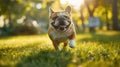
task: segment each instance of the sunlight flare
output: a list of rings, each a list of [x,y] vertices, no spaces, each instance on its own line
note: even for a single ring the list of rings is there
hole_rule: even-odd
[[[75,10],[79,10],[80,6],[83,4],[84,0],[60,0],[61,4],[65,4],[73,6],[73,7]]]

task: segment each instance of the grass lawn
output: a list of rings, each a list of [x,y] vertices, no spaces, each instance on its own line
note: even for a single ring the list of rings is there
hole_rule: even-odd
[[[40,35],[33,35],[17,36],[1,37],[0,40],[0,67],[120,67],[120,32],[110,31],[105,32],[101,31],[103,32],[94,33],[90,34],[91,33],[81,33],[77,34],[76,48],[72,49],[68,46],[67,47],[65,50],[57,51],[55,51],[51,42],[47,35],[48,34]],[[63,45],[61,43],[61,49]]]

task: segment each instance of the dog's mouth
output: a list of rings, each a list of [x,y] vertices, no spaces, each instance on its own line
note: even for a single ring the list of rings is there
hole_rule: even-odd
[[[60,25],[59,28],[59,30],[64,31],[67,29],[67,26],[63,25]]]
[[[69,25],[61,25],[55,26],[54,23],[55,22],[51,23],[54,28],[61,31],[66,31],[69,27],[71,23],[70,21]]]

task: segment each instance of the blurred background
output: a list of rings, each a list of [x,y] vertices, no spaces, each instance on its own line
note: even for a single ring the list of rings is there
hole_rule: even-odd
[[[120,29],[120,0],[0,0],[0,35],[15,35],[36,34],[47,33],[47,31],[49,20],[49,7],[52,7],[54,11],[64,10],[68,4],[69,5],[72,7],[72,15],[74,23],[75,23],[77,32],[95,32],[101,30],[105,31],[110,30],[114,30],[119,31]]]
[[[0,67],[51,67],[120,67],[120,0],[0,0]],[[60,51],[55,51],[51,41],[48,36],[47,33],[48,26],[49,22],[49,7],[50,7],[55,11],[64,10],[69,4],[72,8],[72,17],[75,24],[77,33],[76,40],[76,48],[72,49],[69,47]],[[60,45],[61,49],[62,49],[63,44]]]

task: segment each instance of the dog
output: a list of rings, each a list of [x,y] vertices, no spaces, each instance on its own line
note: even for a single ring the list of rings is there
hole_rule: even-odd
[[[65,10],[57,12],[54,12],[50,7],[49,10],[49,23],[48,32],[49,38],[50,38],[52,42],[54,47],[55,47],[56,50],[60,50],[60,43],[64,43],[64,47],[66,47],[69,42],[69,46],[72,48],[74,48],[75,47],[76,33],[74,24],[72,20],[71,11],[71,7],[69,6],[68,5],[65,9]]]

